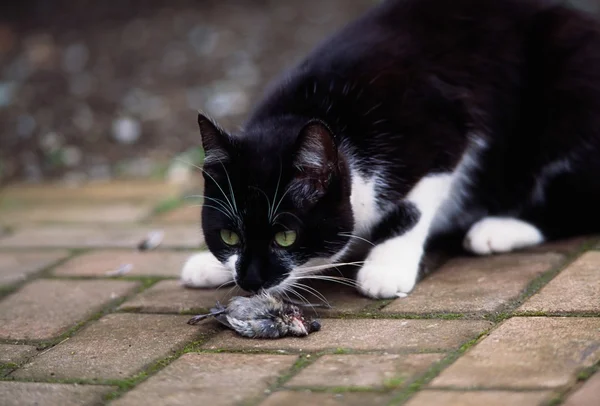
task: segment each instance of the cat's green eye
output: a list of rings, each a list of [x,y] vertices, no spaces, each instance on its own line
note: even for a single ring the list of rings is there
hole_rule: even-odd
[[[297,235],[295,231],[289,230],[288,231],[284,231],[276,233],[274,239],[275,243],[279,246],[285,248],[290,247],[296,241]]]
[[[239,235],[230,230],[224,229],[220,230],[220,235],[223,242],[228,245],[233,246],[238,245],[240,241]]]

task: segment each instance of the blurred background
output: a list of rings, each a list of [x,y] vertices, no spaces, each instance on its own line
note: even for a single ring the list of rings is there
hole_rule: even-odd
[[[294,64],[325,36],[359,15],[379,0],[214,0],[186,1],[131,0],[111,1],[23,0],[2,2],[0,6],[0,183],[18,181],[35,183],[49,180],[70,184],[119,178],[178,177],[175,161],[200,161],[201,153],[195,115],[202,108],[228,129],[236,129],[267,83],[287,67]],[[600,0],[571,0],[580,7],[600,16]]]

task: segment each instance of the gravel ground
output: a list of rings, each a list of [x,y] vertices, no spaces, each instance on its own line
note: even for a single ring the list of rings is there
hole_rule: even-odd
[[[199,140],[194,111],[202,108],[228,128],[236,128],[265,84],[286,67],[295,63],[322,38],[362,12],[379,0],[232,0],[176,1],[136,0],[110,1],[24,0],[17,2],[1,2],[0,14],[0,182],[11,180],[38,182],[50,179],[76,183],[92,179],[162,176],[166,166],[177,154],[197,147]],[[572,0],[598,13],[600,0]]]
[[[118,177],[146,177],[160,175],[168,162],[179,153],[198,145],[199,139],[194,111],[202,108],[230,129],[238,126],[264,86],[283,69],[299,60],[312,46],[329,33],[361,13],[376,0],[309,0],[305,1],[281,0],[130,1],[106,2],[88,0],[70,1],[35,0],[0,5],[0,147],[0,179],[38,182],[50,179],[71,182]]]

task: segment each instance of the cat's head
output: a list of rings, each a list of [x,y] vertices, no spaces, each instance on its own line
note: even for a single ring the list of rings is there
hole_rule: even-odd
[[[202,114],[198,118],[205,156],[203,171],[205,184],[202,224],[206,242],[211,252],[222,262],[235,269],[234,276],[236,283],[245,290],[252,291],[285,286],[303,274],[302,266],[310,260],[330,257],[341,250],[348,241],[347,233],[353,229],[353,219],[350,201],[350,182],[347,163],[338,150],[332,133],[324,122],[314,120],[301,122],[291,118],[276,119],[259,126],[255,125],[236,136],[229,135]]]

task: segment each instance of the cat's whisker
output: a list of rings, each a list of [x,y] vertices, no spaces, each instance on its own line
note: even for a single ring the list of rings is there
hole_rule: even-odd
[[[302,220],[297,216],[294,214],[290,212],[280,212],[282,213],[278,213],[272,221],[272,224],[276,224],[277,219],[282,215],[289,215],[295,218],[299,223],[303,224]]]
[[[343,284],[351,284],[352,286],[356,286],[356,282],[353,278],[341,277],[325,275],[314,274],[312,275],[300,276],[296,276],[290,277],[290,280],[306,280],[310,279],[315,280],[323,280],[330,281]]]
[[[230,192],[230,196],[233,202],[234,210],[235,213],[238,213],[238,210],[234,192],[229,174],[225,166],[221,160],[220,158],[219,161],[225,172],[227,179],[229,187]]]
[[[347,233],[339,233],[337,234],[343,237],[346,237],[358,239],[367,243],[371,245],[371,246],[375,246],[375,244],[369,240],[365,238],[353,234]]]
[[[237,286],[234,282],[234,285],[229,289],[222,295],[221,296],[221,300],[219,301],[223,301],[223,299],[230,297],[232,293],[237,287]]]
[[[298,292],[295,291],[294,286],[290,286],[288,291],[282,291],[283,294],[288,298],[289,298],[289,295],[286,293],[289,292],[300,299],[300,301],[308,305],[310,305],[310,303],[308,299],[303,295]]]
[[[294,273],[300,272],[301,274],[305,272],[308,273],[308,272],[324,270],[340,266],[362,266],[364,263],[364,261],[355,261],[357,262],[333,263],[329,264],[319,265],[308,267],[299,267],[294,269]]]
[[[266,199],[268,208],[267,207],[268,212],[270,213],[272,208],[270,200],[268,196],[263,190],[258,187],[252,185],[248,187],[256,190],[262,194]],[[271,218],[271,216],[269,213],[269,219]]]
[[[273,213],[277,213],[277,211],[279,208],[284,198],[291,189],[291,187],[288,187],[287,189],[281,197],[273,212]]]
[[[273,199],[273,203],[274,202],[276,201],[279,188],[282,174],[282,163],[280,159],[279,163],[280,167],[278,179]],[[272,223],[273,220],[273,216],[275,212],[273,206],[271,206],[269,210],[269,218]]]
[[[218,188],[226,200],[232,213],[236,213],[237,212],[234,208],[231,202],[219,184],[210,173],[209,173],[201,167],[190,162],[188,162],[180,158],[177,158],[177,160],[183,163],[191,166],[199,170],[208,176]]]
[[[290,288],[290,293],[292,293],[297,297],[299,298],[302,303],[306,304],[306,307],[312,309],[312,310],[316,316],[318,314],[315,306],[302,295],[294,290],[293,291],[293,287]],[[285,295],[288,299],[291,303],[292,302],[291,298],[285,292]]]
[[[220,212],[232,220],[234,220],[234,217],[227,212],[215,206],[207,204],[202,204],[204,205],[200,205],[197,207],[206,207],[211,208]]]
[[[225,286],[226,286],[233,283],[233,280],[229,281],[227,281],[219,285],[214,289],[217,290],[218,290]],[[234,285],[234,287],[230,289],[230,291],[234,288],[236,287]]]
[[[295,285],[293,286],[310,294],[314,296],[319,300],[323,302],[326,306],[331,307],[332,307],[328,301],[323,294],[322,294],[315,289],[307,285],[297,282],[293,284]]]
[[[312,276],[308,276],[304,278],[300,278],[303,280],[319,280],[336,283],[353,288],[358,286],[358,284],[355,280],[347,278],[342,278],[324,277],[320,275],[314,275]]]
[[[219,204],[222,208],[231,214],[231,218],[235,216],[234,213],[231,213],[225,202],[220,199],[212,198],[207,196],[201,195],[195,195],[191,196],[186,196],[185,199],[192,198],[197,198],[206,199]],[[204,205],[203,202],[202,204],[190,206],[193,207],[200,207]]]

